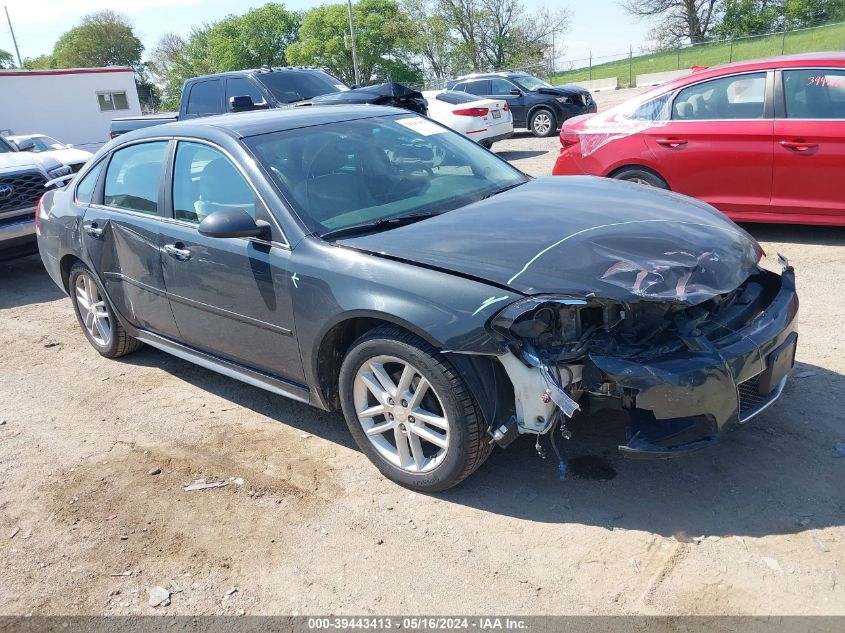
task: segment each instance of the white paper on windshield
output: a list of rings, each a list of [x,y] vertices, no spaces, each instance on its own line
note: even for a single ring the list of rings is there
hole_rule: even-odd
[[[396,122],[424,136],[427,136],[435,134],[444,133],[446,129],[426,119],[419,117],[409,117],[411,118],[399,119]]]
[[[349,89],[349,87],[343,84],[334,84],[334,87],[340,91],[348,91]]]

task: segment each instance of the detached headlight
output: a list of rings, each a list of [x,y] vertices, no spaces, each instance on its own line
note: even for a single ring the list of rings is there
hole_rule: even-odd
[[[64,164],[63,166],[53,169],[48,172],[49,179],[53,179],[58,178],[62,176],[68,175],[72,173],[72,168]]]
[[[561,97],[556,97],[556,99],[559,103],[568,104],[572,103],[572,99],[570,97],[560,96]]]

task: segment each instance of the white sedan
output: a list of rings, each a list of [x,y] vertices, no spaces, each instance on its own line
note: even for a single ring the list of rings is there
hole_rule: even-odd
[[[451,91],[429,91],[422,93],[428,104],[428,116],[433,119],[474,140],[489,149],[495,142],[509,138],[513,135],[513,118],[506,100],[483,98],[463,92]]]
[[[70,145],[63,144],[51,137],[41,134],[30,134],[26,135],[16,135],[5,137],[20,151],[26,151],[43,154],[49,156],[70,167],[74,173],[79,171],[86,162],[94,155],[90,152],[74,148]]]

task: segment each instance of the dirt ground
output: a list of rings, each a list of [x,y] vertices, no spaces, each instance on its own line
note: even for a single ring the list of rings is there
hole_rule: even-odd
[[[841,338],[845,299],[845,228],[750,226],[768,253],[782,252],[796,267],[802,306],[797,366],[780,402],[706,452],[665,462],[625,461],[614,452],[623,435],[622,419],[608,415],[578,420],[565,456],[607,456],[616,474],[611,480],[559,479],[554,460],[541,461],[528,437],[493,455],[480,470],[455,490],[432,496],[413,494],[383,479],[354,446],[340,414],[326,414],[146,348],[117,362],[103,359],[84,341],[69,303],[48,278],[36,256],[0,265],[0,613],[5,614],[684,614],[845,614],[845,458],[834,458],[834,445],[845,440],[845,344]],[[502,155],[534,174],[549,174],[558,142],[522,136],[495,146]],[[156,585],[176,589],[169,606],[149,607],[148,590]],[[227,480],[223,488],[184,493],[181,487],[198,478]]]

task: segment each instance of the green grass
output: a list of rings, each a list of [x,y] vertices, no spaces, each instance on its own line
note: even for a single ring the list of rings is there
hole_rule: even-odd
[[[592,66],[592,79],[604,79],[616,76],[620,86],[634,85],[637,75],[689,68],[694,65],[711,66],[737,61],[777,55],[818,51],[845,50],[845,24],[836,24],[808,30],[788,33],[784,36],[780,34],[733,42],[733,46],[727,42],[701,45],[684,49],[634,56],[629,65],[629,58]],[[591,78],[587,67],[556,74],[549,82],[554,84],[584,81]]]

